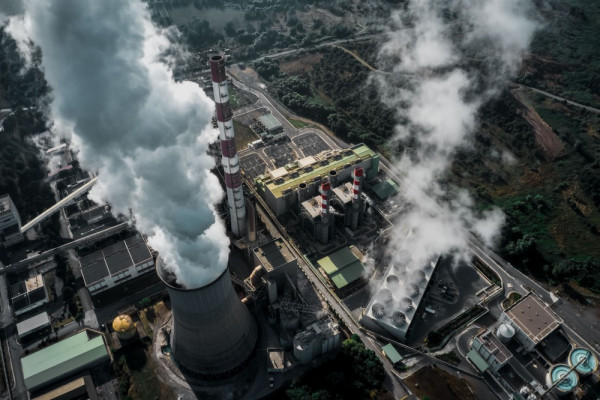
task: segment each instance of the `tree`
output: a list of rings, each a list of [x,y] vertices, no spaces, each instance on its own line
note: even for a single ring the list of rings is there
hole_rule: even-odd
[[[235,37],[236,33],[236,29],[234,23],[231,21],[230,21],[225,24],[224,29],[225,32],[228,37]]]

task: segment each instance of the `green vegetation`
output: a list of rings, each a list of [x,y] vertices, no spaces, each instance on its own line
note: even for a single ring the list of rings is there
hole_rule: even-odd
[[[342,344],[342,349],[335,359],[327,361],[320,366],[311,370],[299,379],[294,381],[291,387],[286,391],[286,395],[289,400],[298,400],[313,399],[317,400],[352,399],[372,399],[377,397],[384,377],[384,371],[382,363],[373,351],[367,349],[357,336],[353,335],[350,339],[345,340]]]
[[[454,365],[458,365],[461,361],[460,357],[457,355],[455,351],[450,351],[450,352],[442,354],[435,356],[436,358]]]
[[[300,129],[309,126],[309,123],[296,119],[290,118],[288,120],[292,126],[298,129]]]
[[[255,133],[247,126],[238,122],[234,119],[233,123],[235,132],[235,141],[236,149],[239,151],[247,148],[248,144],[254,141],[259,139],[259,136]]]
[[[503,310],[508,308],[514,304],[523,297],[522,296],[521,294],[516,292],[511,292],[508,296],[502,303]]]

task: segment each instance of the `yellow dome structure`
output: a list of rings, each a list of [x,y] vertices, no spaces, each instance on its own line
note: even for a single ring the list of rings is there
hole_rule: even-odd
[[[130,316],[126,315],[118,315],[113,321],[112,325],[113,329],[117,334],[120,339],[129,339],[135,335],[136,331],[135,323],[133,321]]]

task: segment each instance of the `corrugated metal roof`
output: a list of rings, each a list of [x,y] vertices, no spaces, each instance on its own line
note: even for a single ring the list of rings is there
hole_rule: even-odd
[[[259,116],[259,120],[268,131],[281,127],[282,127],[282,125],[273,115],[269,113],[270,114],[265,114],[260,117]]]
[[[21,359],[22,368],[26,387],[31,390],[52,382],[59,377],[68,375],[76,372],[90,365],[98,363],[103,360],[108,360],[109,358],[105,344],[101,335],[90,339],[86,330]]]
[[[395,194],[399,191],[399,187],[393,180],[389,179],[376,185],[372,188],[375,193],[381,200],[385,200],[391,195]]]
[[[349,247],[344,247],[336,252],[317,261],[318,265],[323,269],[337,288],[340,289],[360,278],[363,274],[365,270],[363,264]]]
[[[467,354],[467,359],[468,357],[482,373],[486,371],[489,367],[489,366],[485,360],[478,354],[476,350],[472,349],[474,350],[470,350]]]
[[[22,321],[16,324],[17,332],[19,336],[23,336],[23,335],[35,330],[39,328],[50,324],[50,320],[47,312],[44,312]]]
[[[391,343],[388,344],[382,347],[382,350],[385,356],[393,363],[391,364],[395,364],[401,361],[403,358]]]

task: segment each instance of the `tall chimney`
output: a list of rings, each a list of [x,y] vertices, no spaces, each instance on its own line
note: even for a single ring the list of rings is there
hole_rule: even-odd
[[[320,190],[321,196],[321,210],[320,214],[321,218],[321,222],[319,226],[319,231],[320,239],[321,243],[326,244],[328,243],[330,222],[329,219],[329,201],[331,186],[329,180],[325,179],[322,182]]]
[[[360,196],[362,176],[363,177],[363,167],[356,167],[352,173],[353,183],[352,211],[351,228],[354,232],[358,227],[358,224],[360,212],[361,201]]]
[[[220,132],[219,136],[222,156],[222,164],[224,171],[227,199],[230,214],[231,226],[231,231],[238,237],[242,237],[246,232],[246,211],[241,179],[239,168],[239,160],[236,149],[234,138],[234,130],[232,120],[233,114],[229,102],[228,86],[225,71],[225,61],[222,56],[217,55],[210,58],[210,63],[213,86],[214,98],[216,105],[217,122]]]

